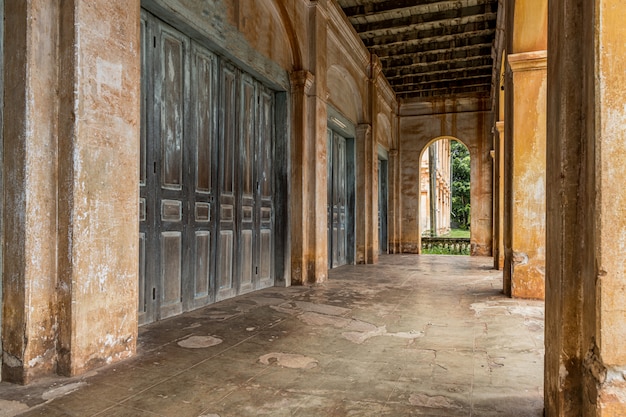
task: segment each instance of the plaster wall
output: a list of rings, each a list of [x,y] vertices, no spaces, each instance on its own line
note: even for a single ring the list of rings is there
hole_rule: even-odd
[[[56,86],[58,73],[57,65],[58,55],[57,49],[59,9],[45,1],[6,2],[5,49],[9,58],[5,62],[5,83],[12,87],[5,89],[4,102],[12,104],[6,106],[4,129],[4,203],[4,236],[11,236],[3,242],[4,261],[3,270],[3,315],[2,328],[3,348],[2,375],[4,380],[25,383],[36,377],[53,371],[56,358],[56,327],[58,319],[56,308],[56,253],[57,143],[58,131]],[[47,24],[35,24],[38,20]]]
[[[5,211],[4,248],[8,260],[3,267],[3,379],[23,383],[55,371],[71,375],[133,355],[136,346],[137,260],[137,186],[139,95],[139,26],[139,4],[119,1],[65,2],[62,7],[56,3],[34,1],[7,3],[7,57],[5,72],[10,89],[6,89],[5,101],[11,104],[4,126],[6,162],[4,166]]]
[[[545,207],[546,193],[545,184],[546,90],[547,86],[546,51],[508,55],[510,79],[507,90],[513,103],[505,120],[505,165],[508,170],[508,185],[505,189],[505,198],[506,212],[509,217],[509,226],[505,242],[505,279],[511,283],[511,293],[512,297],[544,299],[545,289]]]
[[[626,352],[623,341],[626,336],[626,310],[624,304],[626,267],[623,260],[626,225],[622,212],[626,199],[626,191],[614,185],[625,182],[623,144],[626,137],[625,83],[626,57],[623,48],[625,10],[620,1],[602,0],[591,2],[581,0],[559,0],[550,3],[548,82],[548,116],[550,121],[547,138],[548,177],[546,295],[546,343],[545,392],[546,416],[626,416]]]
[[[471,164],[471,254],[478,256],[490,256],[492,245],[492,184],[490,148],[491,135],[490,128],[491,113],[486,111],[457,111],[443,103],[435,103],[430,114],[416,114],[415,109],[400,108],[400,125],[399,138],[401,151],[399,158],[401,227],[400,242],[400,252],[405,253],[419,253],[421,241],[419,226],[420,212],[419,202],[420,190],[419,183],[421,154],[433,140],[444,137],[457,139],[467,146],[470,152]],[[436,111],[443,108],[442,112]]]
[[[506,22],[505,33],[507,46],[505,86],[504,133],[504,221],[503,225],[504,265],[504,287],[507,294],[514,297],[543,299],[545,292],[545,203],[546,196],[545,173],[546,99],[547,82],[546,77],[548,0],[507,0],[505,14]]]
[[[357,229],[363,235],[360,255],[365,262],[377,262],[378,240],[376,223],[378,207],[377,176],[378,144],[387,150],[397,149],[397,103],[389,85],[380,72],[380,63],[368,53],[334,1],[300,1],[246,0],[205,2],[197,0],[70,1],[61,3],[38,1],[7,3],[7,47],[6,82],[7,121],[4,127],[6,161],[4,168],[5,210],[5,250],[7,261],[4,266],[2,334],[5,378],[22,383],[56,372],[71,376],[134,354],[137,334],[138,226],[137,221],[140,88],[140,6],[263,81],[278,92],[288,92],[288,106],[278,112],[285,120],[279,124],[285,143],[279,144],[282,159],[279,200],[285,205],[283,243],[286,271],[276,281],[283,284],[321,282],[327,277],[327,121],[329,104],[368,136],[355,146],[363,152],[357,163]],[[398,163],[390,163],[390,190],[397,189]],[[399,211],[392,204],[389,214]]]

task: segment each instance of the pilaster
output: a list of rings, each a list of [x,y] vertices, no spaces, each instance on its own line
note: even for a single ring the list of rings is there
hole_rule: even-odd
[[[309,214],[311,174],[309,165],[311,161],[306,156],[308,121],[309,105],[307,97],[311,92],[315,77],[309,72],[305,70],[290,73],[291,86],[292,120],[291,172],[290,207],[291,222],[292,226],[290,230],[291,240],[291,273],[292,283],[301,285],[309,281],[306,255],[309,249],[308,235],[310,218]]]
[[[511,293],[512,297],[544,299],[545,290],[545,183],[546,113],[547,51],[536,51],[508,55],[508,69],[510,73],[510,82],[507,99],[512,98],[511,114],[505,119],[505,164],[510,171],[509,182],[505,203],[509,206],[507,211],[510,216],[509,230],[510,238],[505,251],[505,273],[511,282]]]
[[[371,202],[372,194],[371,156],[373,139],[372,126],[369,124],[359,124],[356,129],[356,146],[357,188],[356,192],[357,196],[356,207],[357,224],[356,231],[356,264],[370,264],[373,262],[371,257],[373,241],[371,228],[369,224],[373,215]]]
[[[496,128],[494,144],[496,148],[494,158],[494,176],[495,186],[494,188],[496,192],[494,197],[495,207],[494,214],[495,222],[494,265],[496,269],[501,270],[504,266],[504,239],[503,235],[504,223],[504,179],[503,174],[505,169],[504,158],[504,150],[505,132],[504,121],[498,121],[495,125]],[[510,281],[504,282],[504,293],[510,296]]]

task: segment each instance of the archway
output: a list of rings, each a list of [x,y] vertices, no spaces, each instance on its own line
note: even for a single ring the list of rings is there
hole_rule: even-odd
[[[419,191],[419,229],[421,240],[421,253],[430,254],[459,254],[470,255],[471,189],[471,169],[469,149],[460,141],[453,137],[441,137],[432,140],[421,151],[418,183]]]

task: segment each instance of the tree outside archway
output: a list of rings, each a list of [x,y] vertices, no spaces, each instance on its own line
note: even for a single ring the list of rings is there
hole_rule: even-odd
[[[469,230],[471,218],[470,212],[471,207],[470,202],[470,157],[468,149],[458,141],[451,141],[451,150],[452,168],[451,172],[452,182],[451,186],[452,190],[451,218],[452,222],[452,229],[457,228],[463,230]]]

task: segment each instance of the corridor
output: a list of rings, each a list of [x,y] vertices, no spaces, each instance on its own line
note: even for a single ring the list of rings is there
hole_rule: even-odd
[[[502,273],[491,269],[493,258],[438,256],[392,255],[382,256],[378,265],[345,266],[331,271],[329,282],[310,287],[268,288],[140,328],[138,356],[106,367],[74,379],[55,378],[25,387],[0,383],[0,416],[142,416],[203,417],[292,416],[308,417],[355,416],[541,416],[543,412],[543,302],[507,299],[502,294]]]

